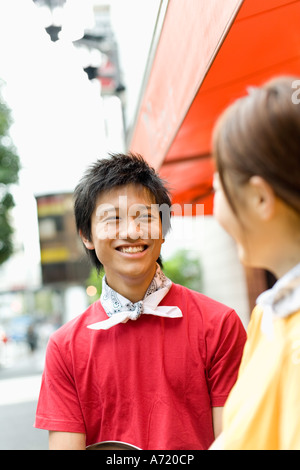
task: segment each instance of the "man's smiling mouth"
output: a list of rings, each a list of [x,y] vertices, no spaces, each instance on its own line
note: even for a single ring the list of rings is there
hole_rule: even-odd
[[[117,248],[117,250],[123,253],[137,253],[145,251],[148,247],[147,245],[138,245],[136,246],[121,246]]]

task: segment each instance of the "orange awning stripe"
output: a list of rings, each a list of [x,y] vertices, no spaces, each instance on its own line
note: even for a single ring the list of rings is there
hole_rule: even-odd
[[[192,202],[205,200],[205,213],[212,213],[212,194],[208,194],[211,187],[214,168],[211,159],[197,157],[209,155],[211,151],[211,140],[213,127],[220,113],[233,101],[246,93],[249,86],[258,86],[270,78],[280,75],[300,75],[300,0],[247,0],[241,1],[225,0],[197,0],[185,2],[178,0],[170,0],[163,28],[149,80],[143,97],[130,146],[131,150],[141,153],[153,166],[159,170],[162,177],[168,180],[172,190],[173,200],[182,204]]]
[[[141,105],[130,145],[131,150],[142,154],[154,167],[159,168],[163,162],[170,145],[174,139],[185,116],[205,76],[223,37],[226,33],[238,10],[242,0],[226,0],[226,8],[224,8],[224,0],[170,0],[168,6],[164,23],[149,79]]]

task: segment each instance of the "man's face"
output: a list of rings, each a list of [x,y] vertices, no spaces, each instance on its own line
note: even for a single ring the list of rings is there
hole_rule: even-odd
[[[144,186],[130,184],[129,185],[117,187],[105,192],[98,197],[91,221],[91,241],[83,240],[88,249],[94,249],[99,260],[104,268],[108,285],[118,291],[118,284],[122,279],[122,283],[142,282],[151,281],[155,273],[157,260],[160,254],[161,246],[164,241],[162,237],[161,222],[158,207],[155,203],[154,197]]]

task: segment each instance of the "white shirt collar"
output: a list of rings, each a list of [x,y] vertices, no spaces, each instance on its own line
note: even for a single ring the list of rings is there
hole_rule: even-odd
[[[270,289],[264,292],[258,297],[256,302],[259,307],[261,307],[264,312],[262,322],[262,330],[266,333],[271,333],[272,328],[271,324],[274,318],[284,318],[300,310],[300,263],[299,263],[275,283],[275,285]]]

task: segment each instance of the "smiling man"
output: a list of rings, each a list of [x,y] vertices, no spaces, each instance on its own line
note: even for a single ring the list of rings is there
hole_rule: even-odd
[[[88,250],[94,250],[97,258],[101,262],[105,272],[107,284],[120,294],[128,297],[134,303],[142,299],[156,271],[156,261],[159,257],[163,240],[159,211],[153,195],[149,191],[148,189],[140,184],[130,183],[121,187],[117,186],[100,194],[96,201],[96,209],[91,218],[91,236],[87,236],[80,231],[84,244]]]
[[[173,283],[163,274],[160,253],[164,238],[170,227],[171,201],[167,190],[159,177],[140,156],[119,154],[98,161],[88,169],[75,191],[75,215],[78,232],[91,259],[98,270],[104,269],[101,298],[93,304],[81,315],[57,330],[49,340],[35,426],[49,431],[49,449],[83,449],[100,441],[120,441],[129,443],[142,449],[207,449],[221,430],[222,408],[235,381],[246,337],[244,329],[236,313],[231,309],[205,296]]]

